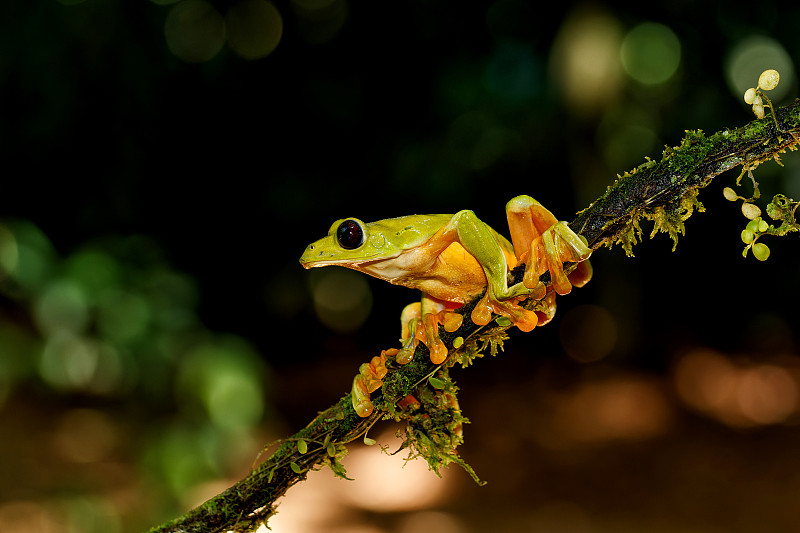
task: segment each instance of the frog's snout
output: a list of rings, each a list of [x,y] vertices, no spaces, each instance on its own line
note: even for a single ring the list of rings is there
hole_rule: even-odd
[[[309,244],[299,260],[302,266],[307,269],[311,268],[316,265],[314,265],[314,261],[319,259],[324,253],[324,250],[320,250],[318,253],[314,244]]]

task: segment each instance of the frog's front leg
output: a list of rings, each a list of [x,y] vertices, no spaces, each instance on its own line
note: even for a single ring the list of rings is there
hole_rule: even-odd
[[[397,349],[391,349],[382,351],[380,356],[373,357],[370,363],[365,363],[360,366],[358,375],[356,375],[353,381],[351,396],[351,402],[354,409],[359,416],[363,418],[372,414],[374,407],[370,399],[370,394],[380,388],[388,371],[386,367],[387,357],[395,355],[398,351]]]
[[[546,271],[550,272],[552,288],[561,296],[570,292],[572,287],[571,280],[578,286],[585,284],[591,276],[591,267],[587,264],[580,266],[574,276],[569,277],[564,273],[563,262],[581,263],[589,258],[591,252],[586,243],[563,222],[558,221],[551,212],[530,196],[519,196],[508,202],[506,209],[508,222],[514,249],[519,263],[525,263],[526,267],[523,282],[526,287],[533,288],[539,286],[539,276]]]
[[[429,349],[431,362],[438,365],[444,362],[448,355],[448,350],[439,337],[438,330],[440,318],[447,308],[446,304],[423,293],[421,301],[406,306],[401,315],[401,341],[404,345],[395,358],[399,364],[407,364],[412,360],[417,344],[422,341]],[[445,324],[447,331],[451,327]],[[459,322],[453,330],[457,329]]]

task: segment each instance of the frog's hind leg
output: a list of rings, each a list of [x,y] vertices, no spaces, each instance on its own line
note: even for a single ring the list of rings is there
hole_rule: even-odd
[[[549,270],[552,286],[556,293],[563,295],[571,291],[572,285],[563,268],[564,262],[581,263],[591,255],[591,250],[583,240],[569,228],[567,224],[556,219],[551,212],[530,196],[519,196],[509,201],[506,207],[507,217],[513,245],[518,262],[526,264],[523,284],[532,289],[539,285],[539,276]],[[580,286],[586,282],[591,275],[591,269],[586,265],[575,277],[576,285]]]

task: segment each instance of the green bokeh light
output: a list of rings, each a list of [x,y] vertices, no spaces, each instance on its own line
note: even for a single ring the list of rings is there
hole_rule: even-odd
[[[50,337],[47,341],[41,354],[40,363],[40,374],[44,380],[56,389],[65,390],[78,390],[86,388],[91,383],[97,367],[99,357],[97,346],[88,339],[78,337],[66,332],[61,332]]]
[[[202,405],[212,423],[221,429],[226,430],[249,428],[258,423],[264,412],[264,393],[261,378],[263,371],[254,352],[246,342],[235,338],[220,341],[200,344],[184,357],[181,367],[178,389],[185,406]]]
[[[98,328],[103,337],[122,343],[130,341],[145,333],[150,320],[151,312],[147,300],[138,294],[119,290],[109,290],[103,294],[99,300],[99,305],[97,317]]]
[[[230,7],[225,16],[225,21],[228,34],[228,45],[243,58],[251,60],[263,58],[270,54],[278,45],[281,39],[283,31],[283,20],[280,13],[273,3],[265,0],[242,0]]]
[[[87,298],[82,288],[71,280],[55,280],[48,285],[38,298],[35,304],[35,318],[42,332],[48,335],[58,332],[65,331],[72,333],[78,333],[84,330],[89,320]]]
[[[6,226],[0,223],[0,281],[16,270],[19,259],[19,251],[16,239],[12,231]]]
[[[117,284],[120,279],[120,266],[112,256],[104,251],[92,249],[88,249],[78,252],[69,257],[66,262],[66,276],[78,283],[90,298],[94,299],[102,292]]]
[[[16,257],[15,268],[9,273],[18,286],[15,290],[8,288],[13,291],[37,291],[49,280],[55,258],[55,253],[49,240],[38,227],[27,221],[15,221],[7,224],[7,228],[11,231],[16,242]],[[11,260],[11,250],[6,252]]]
[[[648,22],[639,25],[629,31],[623,40],[620,52],[621,62],[626,73],[637,81],[646,85],[654,85],[666,82],[675,74],[680,64],[681,56],[681,47],[680,42],[672,30],[666,26],[656,23]]]
[[[763,36],[751,36],[738,43],[731,51],[727,58],[725,65],[725,74],[729,87],[738,100],[744,104],[742,96],[747,89],[756,86],[761,72],[768,69],[776,69],[780,74],[781,80],[777,87],[767,93],[770,99],[777,101],[789,92],[794,83],[795,70],[792,59],[782,45],[774,39]]]
[[[224,20],[214,6],[204,0],[184,0],[171,8],[165,20],[164,32],[169,50],[177,57],[185,62],[198,63],[208,61],[214,58],[222,48],[225,42],[226,33]]]

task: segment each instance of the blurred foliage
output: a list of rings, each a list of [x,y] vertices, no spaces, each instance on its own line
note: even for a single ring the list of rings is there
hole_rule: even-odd
[[[688,128],[714,132],[752,118],[741,96],[767,65],[782,72],[778,106],[797,96],[798,6],[766,2],[745,10],[719,2],[551,4],[505,0],[480,5],[416,0],[399,5],[328,0],[153,0],[13,0],[0,20],[0,148],[5,169],[0,206],[0,460],[0,521],[11,531],[136,531],[171,516],[246,472],[261,443],[287,433],[276,411],[295,429],[343,394],[360,364],[394,341],[399,311],[414,295],[376,281],[354,282],[362,310],[371,301],[371,312],[351,324],[335,314],[346,279],[305,278],[296,262],[304,247],[344,215],[370,220],[419,212],[452,212],[469,207],[498,230],[504,228],[502,205],[515,194],[532,194],[565,220],[600,195],[614,177],[677,142]],[[797,438],[797,318],[793,297],[800,288],[795,240],[779,239],[766,263],[741,260],[741,215],[712,188],[700,195],[708,213],[693,217],[674,255],[667,239],[641,246],[634,261],[609,251],[596,255],[594,282],[561,302],[553,325],[507,343],[507,352],[458,377],[469,425],[462,453],[489,485],[459,493],[461,520],[447,516],[456,531],[529,527],[619,531],[619,522],[714,531],[785,525],[799,484],[788,443]],[[800,197],[800,161],[789,153],[781,166],[766,163],[755,172],[764,194]],[[390,531],[422,530],[437,517],[404,515],[379,526]],[[595,333],[599,319],[608,335],[597,349],[575,339]],[[375,501],[383,486],[356,500]],[[328,493],[347,498],[339,484]]]
[[[93,465],[99,476],[108,473],[110,461],[140,462],[149,483],[159,496],[167,513],[194,487],[224,475],[233,458],[249,461],[254,428],[271,416],[265,403],[269,372],[258,352],[241,337],[211,333],[201,323],[196,312],[198,293],[195,281],[171,268],[156,243],[141,234],[89,242],[62,259],[44,234],[32,222],[15,220],[0,226],[2,263],[0,323],[0,399],[6,416],[13,415],[16,403],[26,398],[43,409],[55,409],[61,429],[53,440],[54,452],[73,463]],[[119,511],[101,510],[113,504],[100,496],[86,501],[80,519],[66,521],[80,531],[115,531],[121,528],[102,520],[84,524],[81,520],[107,512],[118,522]],[[122,443],[135,436],[136,446],[121,453]],[[8,485],[4,489],[10,496],[19,491]],[[32,484],[31,489],[61,491]]]

